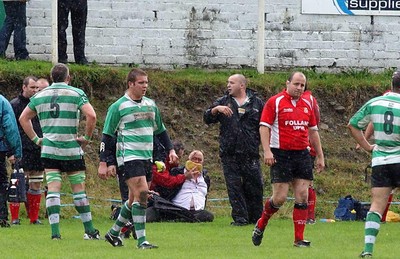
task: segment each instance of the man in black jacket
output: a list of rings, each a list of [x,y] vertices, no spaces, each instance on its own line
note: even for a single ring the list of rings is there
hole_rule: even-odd
[[[242,74],[234,74],[228,78],[227,88],[227,93],[222,97],[216,100],[204,113],[204,120],[206,124],[220,123],[220,134],[219,138],[220,146],[220,155],[229,198],[230,203],[232,207],[232,217],[234,222],[230,223],[235,226],[241,226],[255,223],[261,215],[263,207],[263,179],[260,167],[259,158],[259,147],[260,143],[259,126],[260,118],[264,103],[257,95],[255,91],[247,88],[247,80]]]
[[[42,224],[38,218],[39,214],[40,204],[42,194],[41,193],[41,184],[43,181],[44,168],[41,162],[41,157],[40,159],[41,151],[40,146],[36,145],[24,132],[18,120],[22,112],[30,101],[30,98],[39,91],[39,87],[37,84],[37,77],[29,76],[24,79],[21,93],[10,102],[14,111],[17,121],[19,132],[21,137],[23,152],[23,156],[21,162],[21,167],[23,168],[29,182],[29,188],[27,192],[27,213],[30,219],[30,224]],[[19,203],[10,203],[10,209],[12,220],[12,224],[18,225],[20,224],[19,213]],[[42,138],[42,132],[38,118],[36,116],[32,121],[33,127],[39,138]]]

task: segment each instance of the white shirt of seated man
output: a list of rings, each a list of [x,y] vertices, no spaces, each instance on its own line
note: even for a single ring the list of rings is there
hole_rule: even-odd
[[[185,176],[186,174],[186,179],[177,195],[173,198],[172,202],[176,205],[183,207],[189,210],[204,210],[205,206],[207,191],[207,185],[201,171],[199,171],[196,167],[190,170],[186,168],[184,170]],[[204,160],[203,153],[198,150],[193,150],[189,156],[189,160],[195,163],[202,165]]]

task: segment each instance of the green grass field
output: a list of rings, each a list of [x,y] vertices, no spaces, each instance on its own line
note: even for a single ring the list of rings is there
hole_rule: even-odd
[[[29,219],[24,219],[21,225],[8,228],[0,228],[1,258],[147,258],[250,258],[357,258],[363,247],[363,222],[344,222],[326,223],[318,222],[314,225],[306,226],[305,238],[312,241],[312,248],[297,248],[292,246],[293,238],[293,225],[291,220],[285,219],[272,219],[264,235],[263,243],[258,247],[253,246],[251,240],[252,226],[236,227],[230,226],[230,217],[217,217],[213,223],[149,223],[146,230],[149,241],[158,245],[159,249],[147,250],[136,250],[136,241],[132,239],[124,240],[124,247],[113,247],[104,240],[83,240],[83,227],[79,219],[61,219],[61,228],[62,240],[50,240],[50,228],[48,222],[44,220],[44,225],[29,225]],[[387,223],[382,225],[375,249],[374,258],[399,258],[400,254],[399,241],[399,223]],[[95,226],[100,230],[102,238],[113,222],[105,217],[94,219]]]

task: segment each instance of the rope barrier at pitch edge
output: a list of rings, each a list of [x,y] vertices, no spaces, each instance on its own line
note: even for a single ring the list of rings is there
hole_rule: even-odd
[[[93,197],[88,197],[88,199],[95,200],[105,201],[115,203],[122,203],[122,200],[120,199],[105,198],[105,199]],[[208,197],[207,202],[216,202],[229,201],[229,198],[209,198]],[[319,200],[319,202],[327,203],[332,204],[336,204],[339,202],[337,201],[329,201]],[[230,206],[226,206],[210,205],[210,207],[226,208],[230,208]],[[61,207],[76,206],[73,204],[61,204]],[[392,202],[389,204],[394,205],[400,205],[400,202]],[[72,194],[62,193],[60,194],[63,196],[72,196]],[[360,202],[362,205],[369,204],[371,203],[369,202]],[[294,200],[294,198],[292,197],[287,197],[287,200]],[[268,197],[264,197],[264,199],[269,198],[269,195]]]

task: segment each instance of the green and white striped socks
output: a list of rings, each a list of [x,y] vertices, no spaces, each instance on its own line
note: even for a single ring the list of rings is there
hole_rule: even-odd
[[[373,250],[373,247],[376,240],[377,234],[378,236],[380,225],[381,220],[381,216],[379,213],[370,211],[367,215],[365,225],[365,244],[363,252],[367,252],[372,254]]]
[[[82,192],[73,193],[73,198],[76,211],[80,214],[80,217],[83,224],[84,225],[85,233],[94,233],[95,229],[93,225],[92,220],[91,212],[89,202],[86,194],[83,190]]]
[[[52,236],[60,236],[60,230],[59,226],[60,218],[60,193],[56,192],[48,192],[46,198],[46,207],[48,215],[48,219],[51,227]]]
[[[136,232],[138,242],[138,246],[139,246],[144,242],[146,241],[145,225],[146,219],[146,208],[141,206],[139,202],[134,202],[132,205],[132,217],[135,229],[135,234]]]
[[[121,207],[120,214],[119,214],[117,219],[110,230],[109,231],[110,234],[114,236],[119,236],[121,228],[125,225],[132,216],[131,214],[131,210],[128,205],[128,201],[126,201],[124,205]]]

